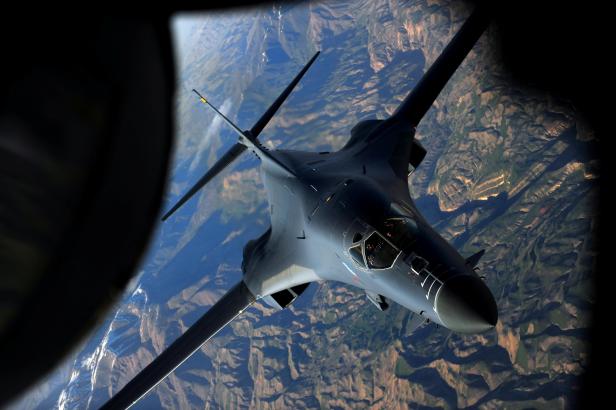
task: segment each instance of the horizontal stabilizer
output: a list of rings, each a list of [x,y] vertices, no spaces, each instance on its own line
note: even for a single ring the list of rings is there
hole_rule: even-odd
[[[187,359],[207,341],[255,301],[255,297],[242,281],[230,290],[183,334],[110,399],[101,409],[125,409],[130,407],[146,394]]]
[[[478,252],[472,255],[466,259],[466,265],[470,267],[471,268],[475,268],[479,262],[479,261],[484,254],[485,253],[485,249],[483,249]]]
[[[183,196],[162,218],[163,222],[187,201],[200,189],[204,186],[223,170],[227,166],[231,163],[242,153],[246,150],[246,146],[237,142],[198,180],[196,184],[187,191]]]
[[[250,135],[256,139],[283,103],[319,55],[321,51],[317,51],[313,57],[308,62],[285,89],[271,105],[268,109],[259,119],[250,130]]]
[[[247,138],[246,134],[230,120],[213,105],[203,96],[196,89],[191,90],[199,97],[200,102],[208,106],[229,125],[240,138],[240,142]]]
[[[399,119],[416,126],[432,105],[450,78],[457,69],[489,24],[489,17],[485,5],[479,5],[470,16],[436,60],[393,114],[392,118]]]

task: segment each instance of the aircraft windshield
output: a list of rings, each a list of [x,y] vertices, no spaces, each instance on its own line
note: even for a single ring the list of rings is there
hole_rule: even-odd
[[[368,267],[372,269],[386,269],[392,266],[399,252],[396,248],[389,243],[379,233],[375,232],[365,241],[365,250]]]
[[[404,217],[399,217],[397,218],[393,218],[387,219],[384,223],[382,232],[387,239],[388,240],[399,248],[404,249],[414,241],[414,237],[418,230],[416,222],[410,218]]]
[[[351,248],[350,247],[349,252],[354,261],[359,265],[365,268],[366,267],[364,262],[362,253],[361,249],[361,245],[357,245]]]

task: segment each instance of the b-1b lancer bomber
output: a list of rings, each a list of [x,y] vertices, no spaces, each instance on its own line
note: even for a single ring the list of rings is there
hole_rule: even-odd
[[[260,170],[270,207],[271,227],[260,237],[247,243],[243,251],[243,279],[231,289],[190,328],[105,404],[104,408],[128,408],[161,381],[222,328],[258,299],[280,310],[290,305],[306,288],[310,282],[327,280],[338,281],[363,289],[371,302],[380,310],[386,310],[392,301],[413,312],[412,324],[417,327],[428,320],[456,332],[469,333],[481,332],[494,327],[499,316],[493,294],[474,270],[484,251],[465,259],[427,223],[411,199],[408,184],[409,171],[418,167],[427,153],[414,137],[415,129],[442,89],[486,28],[489,20],[484,9],[477,8],[467,20],[442,53],[392,115],[386,119],[361,121],[353,127],[349,141],[337,152],[306,152],[286,150],[269,150],[260,144],[258,136],[318,56],[318,51],[251,129],[242,131],[196,91],[199,101],[213,109],[237,134],[240,140],[163,216],[164,221],[183,204],[247,149],[255,153],[261,161]]]

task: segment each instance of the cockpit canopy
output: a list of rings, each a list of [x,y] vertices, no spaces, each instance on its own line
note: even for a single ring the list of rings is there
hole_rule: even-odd
[[[389,269],[393,264],[400,251],[389,242],[380,234],[377,232],[373,232],[366,240],[364,243],[365,255],[368,266],[371,269]]]
[[[392,267],[401,250],[409,246],[414,240],[414,236],[417,231],[417,224],[411,219],[407,217],[397,217],[388,219],[384,222],[382,232],[373,231],[364,238],[362,233],[356,232],[353,236],[353,244],[349,249],[349,253],[356,264],[363,268],[374,269],[388,269]]]

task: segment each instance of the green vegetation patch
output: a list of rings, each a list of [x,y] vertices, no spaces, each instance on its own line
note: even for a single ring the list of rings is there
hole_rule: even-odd
[[[554,309],[549,312],[548,316],[551,322],[557,325],[559,328],[564,329],[567,327],[569,320],[569,316],[562,307],[557,307],[559,308]]]
[[[405,357],[399,356],[396,362],[395,371],[395,375],[398,377],[402,377],[402,378],[410,376],[413,372],[412,368],[404,358]]]
[[[528,352],[523,341],[520,341],[518,349],[516,355],[516,363],[522,367],[526,370],[528,370],[529,366],[528,362],[529,360]]]

